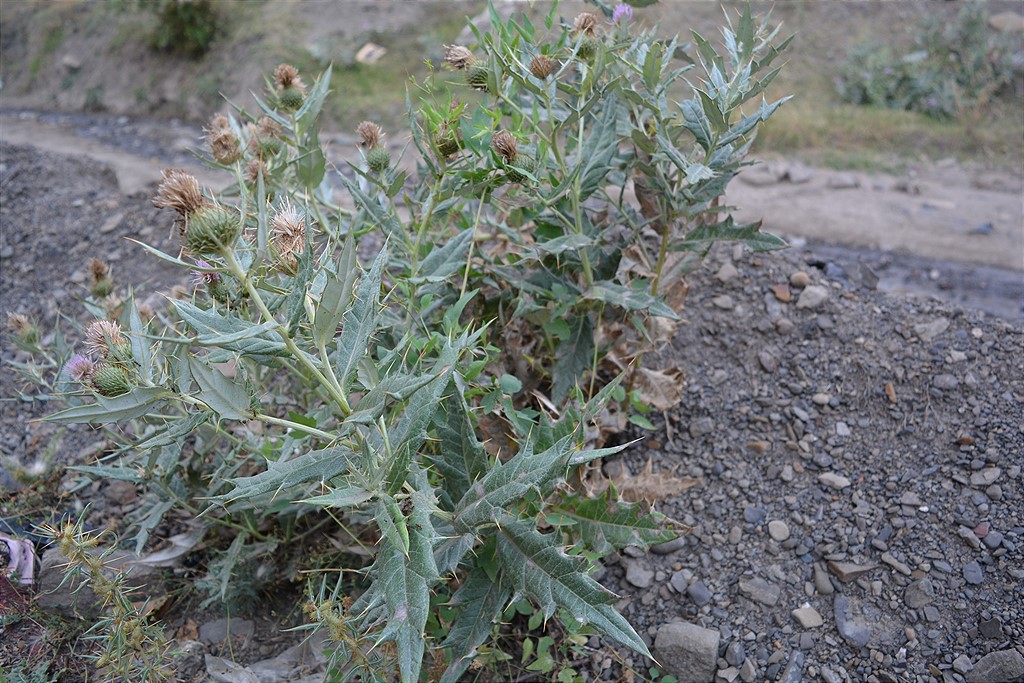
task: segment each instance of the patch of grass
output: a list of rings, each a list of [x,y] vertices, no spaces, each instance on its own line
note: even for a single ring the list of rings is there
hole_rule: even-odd
[[[64,35],[63,25],[58,17],[54,17],[45,23],[42,29],[44,35],[43,39],[43,43],[39,52],[32,60],[29,68],[30,84],[34,81],[45,64],[47,64],[59,48],[63,41]]]

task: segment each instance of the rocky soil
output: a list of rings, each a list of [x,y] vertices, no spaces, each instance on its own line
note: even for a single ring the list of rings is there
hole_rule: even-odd
[[[964,267],[867,250],[845,250],[806,242],[783,253],[755,256],[720,248],[693,278],[688,323],[656,362],[678,364],[687,372],[683,405],[654,420],[658,430],[604,467],[639,473],[649,460],[654,472],[694,477],[701,483],[658,504],[658,509],[694,529],[686,536],[649,554],[629,553],[607,559],[601,581],[623,596],[622,610],[650,641],[663,669],[683,681],[1004,681],[1024,676],[1024,486],[1024,334],[1012,271],[1002,298],[1012,321],[927,298],[888,295],[876,289],[879,275],[913,262],[926,273],[962,272]],[[173,252],[166,218],[150,206],[148,190],[124,192],[117,172],[99,160],[4,144],[0,149],[0,314],[23,312],[51,330],[59,311],[81,321],[88,258],[98,255],[111,263],[121,292],[130,284],[154,308],[183,275],[142,252],[127,236]],[[59,430],[30,420],[51,411],[49,402],[20,383],[9,362],[26,359],[4,338],[0,371],[0,477],[20,467],[38,474],[89,458],[98,435],[87,429]],[[173,630],[189,641],[195,681],[206,678],[203,654],[229,655],[232,647],[217,639],[219,614],[174,615]],[[647,675],[648,663],[606,649],[595,638],[592,658],[578,664],[587,679],[623,680]],[[258,618],[240,660],[248,663],[280,654],[295,642],[280,637],[269,620]],[[131,504],[131,495],[111,487],[95,491],[91,503],[114,513]],[[75,339],[72,322],[61,325]]]

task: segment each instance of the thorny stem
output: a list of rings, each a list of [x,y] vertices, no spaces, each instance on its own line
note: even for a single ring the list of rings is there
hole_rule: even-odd
[[[480,223],[483,208],[487,200],[486,193],[480,200],[472,228],[473,234],[471,239],[467,256],[463,280],[460,291],[460,298],[465,295],[467,287],[472,258],[476,240],[478,227]]]
[[[261,413],[255,413],[254,419],[271,424],[277,425],[289,429],[306,433],[330,441],[336,440],[337,436],[331,434],[318,429],[288,420],[271,416]]]
[[[281,337],[288,349],[299,362],[306,367],[328,392],[340,408],[345,416],[350,415],[352,411],[344,394],[339,388],[336,378],[333,384],[324,374],[293,341],[284,325],[278,323],[275,330]],[[242,283],[250,297],[267,321],[276,320],[270,312],[251,279],[235,258],[233,252],[229,249],[224,249],[224,255],[225,261],[233,275]],[[329,363],[324,357],[323,364],[329,367]]]

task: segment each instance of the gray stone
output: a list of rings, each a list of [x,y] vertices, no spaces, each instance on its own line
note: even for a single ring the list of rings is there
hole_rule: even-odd
[[[964,565],[963,570],[964,579],[970,584],[974,585],[978,585],[982,583],[984,578],[984,574],[982,569],[977,561],[972,561]]]
[[[972,486],[979,488],[984,488],[996,482],[1002,473],[1001,469],[997,467],[990,467],[978,471],[972,474],[970,480]]]
[[[714,421],[709,417],[703,417],[697,419],[689,425],[689,432],[692,437],[699,437],[711,433],[714,429]]]
[[[712,601],[712,593],[702,581],[696,581],[687,588],[686,592],[689,598],[700,608]]]
[[[941,614],[937,608],[933,605],[928,605],[924,607],[924,615],[926,621],[935,623],[941,620]]]
[[[804,653],[799,650],[791,652],[788,664],[780,680],[780,683],[800,683],[802,679],[803,668],[805,659]]]
[[[730,666],[724,669],[720,669],[717,673],[716,678],[716,682],[720,680],[726,683],[733,683],[739,674],[739,669],[734,666]]]
[[[978,629],[983,638],[991,640],[997,640],[1003,638],[1004,635],[1001,622],[998,619],[994,618],[989,620],[984,620],[979,623]]]
[[[801,293],[796,303],[796,307],[802,309],[816,309],[829,300],[829,290],[823,286],[817,285],[808,285]]]
[[[250,620],[233,618],[233,619],[222,618],[200,625],[199,630],[200,640],[210,644],[215,644],[223,642],[229,638],[250,638],[254,632],[254,622]]]
[[[962,674],[965,674],[971,671],[974,667],[970,657],[965,654],[962,654],[954,660],[952,665],[955,672]]]
[[[753,683],[757,678],[757,669],[752,659],[748,657],[740,668],[740,679],[746,683]]]
[[[935,388],[942,390],[951,390],[957,388],[959,381],[955,376],[947,373],[945,373],[934,376],[932,383]]]
[[[736,306],[731,296],[727,295],[720,295],[712,299],[712,304],[718,308],[725,310],[731,310]]]
[[[1024,16],[1016,12],[1010,11],[1006,11],[991,15],[988,19],[988,25],[993,29],[1002,33],[1024,33]]]
[[[641,561],[626,559],[626,581],[636,587],[641,589],[650,587],[654,577],[654,571],[650,570]]]
[[[770,583],[760,578],[754,578],[752,579],[741,579],[738,583],[739,591],[753,601],[770,606],[777,604],[782,590],[776,585]]]
[[[804,629],[821,627],[823,624],[823,617],[812,607],[805,604],[803,607],[793,610],[792,615]]]
[[[852,482],[847,478],[832,472],[826,472],[819,475],[819,482],[829,487],[837,490],[841,490],[850,486]]]
[[[725,658],[728,663],[733,666],[738,667],[742,664],[746,657],[746,654],[742,642],[735,640],[726,647]]]
[[[830,572],[843,582],[848,583],[866,574],[879,566],[876,562],[866,565],[861,565],[850,562],[830,561],[827,566]]]
[[[1024,657],[1016,650],[1009,649],[991,653],[981,658],[967,676],[968,683],[994,683],[1019,680],[1024,674]]]
[[[836,173],[828,177],[827,186],[832,189],[852,189],[860,187],[860,180],[854,175],[847,173]]]
[[[673,588],[679,593],[686,593],[688,586],[688,581],[683,571],[677,571],[671,576],[670,581]]]
[[[655,641],[654,648],[657,658],[667,673],[674,675],[680,680],[692,681],[692,683],[711,683],[715,677],[720,634],[717,630],[706,629],[691,623],[674,623],[664,625],[659,629]]]
[[[814,585],[817,592],[822,595],[831,595],[834,591],[834,587],[831,582],[826,571],[821,566],[816,564],[814,568]]]
[[[958,534],[973,550],[980,550],[982,546],[982,542],[973,530],[965,526],[960,526],[958,529]]]
[[[732,263],[726,262],[719,269],[715,276],[719,281],[725,283],[735,278],[739,273],[738,271]]]
[[[909,566],[895,558],[891,553],[886,552],[881,555],[882,562],[888,565],[905,576],[910,576],[912,572]]]
[[[925,578],[918,581],[914,581],[907,586],[904,592],[904,601],[907,606],[912,609],[919,609],[931,603],[935,600],[935,596],[934,587],[930,579]]]
[[[746,506],[744,509],[744,518],[746,522],[755,525],[760,524],[764,519],[766,515],[766,510],[760,507]]]
[[[838,632],[850,644],[858,648],[862,648],[870,642],[872,635],[870,627],[848,616],[848,599],[842,595],[837,595],[834,604],[834,615]]]
[[[663,543],[655,545],[650,548],[651,552],[657,555],[667,555],[682,549],[687,545],[686,536],[682,535],[672,540]]]
[[[787,524],[783,521],[779,520],[771,520],[768,525],[768,532],[772,539],[781,542],[787,540],[790,536],[790,531]]]
[[[982,540],[983,544],[990,549],[994,550],[998,548],[1002,542],[1003,538],[1003,534],[997,531],[990,531]]]
[[[949,320],[943,316],[928,323],[921,323],[914,326],[914,333],[925,342],[931,342],[949,327]]]

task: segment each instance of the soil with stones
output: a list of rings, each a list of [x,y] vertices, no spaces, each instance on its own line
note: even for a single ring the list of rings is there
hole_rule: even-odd
[[[601,581],[621,596],[621,610],[649,640],[664,669],[682,681],[999,681],[1024,672],[1024,574],[1024,507],[1021,469],[1024,446],[1024,334],[1019,323],[927,298],[891,297],[877,290],[878,273],[904,257],[806,244],[779,254],[754,256],[719,248],[693,278],[688,318],[673,345],[651,362],[684,367],[687,387],[681,406],[654,420],[658,429],[604,468],[640,473],[649,461],[652,471],[696,478],[698,485],[656,504],[659,510],[693,528],[680,542],[606,559]],[[127,236],[173,252],[168,217],[150,207],[150,192],[123,193],[114,170],[92,157],[78,157],[5,144],[0,149],[0,314],[23,312],[51,331],[59,312],[72,317],[61,324],[70,340],[77,337],[72,320],[82,322],[87,260],[94,255],[110,262],[122,295],[130,284],[153,308],[162,308],[160,296],[188,277],[142,252]],[[53,409],[47,397],[20,383],[10,363],[28,360],[4,337],[0,375],[0,475],[8,488],[18,467],[37,474],[88,460],[100,438],[95,431],[30,422]],[[589,680],[628,680],[628,666],[646,677],[648,664],[591,639],[592,657],[577,664]],[[276,655],[293,642],[276,636],[270,621],[257,619],[239,659],[248,662]],[[92,491],[92,503],[106,515],[130,510],[132,493],[109,487]],[[179,615],[173,627],[183,636],[222,627],[211,615]],[[183,679],[204,680],[203,653],[227,653],[202,637],[189,639],[195,666]],[[952,263],[924,263],[923,272],[956,270]],[[69,499],[50,503],[50,509],[73,509]]]

